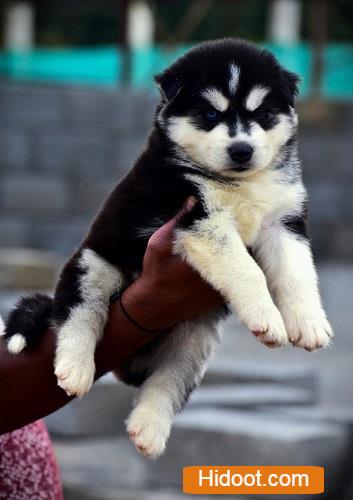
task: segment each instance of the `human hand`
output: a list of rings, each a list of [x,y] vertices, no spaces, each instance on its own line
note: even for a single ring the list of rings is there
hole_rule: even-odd
[[[154,233],[149,240],[143,262],[143,270],[139,277],[124,293],[122,298],[123,306],[131,317],[139,324],[149,330],[165,330],[182,321],[216,308],[222,305],[223,301],[222,297],[208,284],[180,257],[173,254],[173,247],[174,231],[182,215],[191,210],[195,203],[194,198],[189,198],[180,212],[173,218]]]

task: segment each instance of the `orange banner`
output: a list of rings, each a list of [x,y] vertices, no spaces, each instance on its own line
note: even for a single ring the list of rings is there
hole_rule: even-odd
[[[307,494],[319,494],[324,492],[324,468],[316,466],[192,466],[183,468],[183,492],[190,494]]]

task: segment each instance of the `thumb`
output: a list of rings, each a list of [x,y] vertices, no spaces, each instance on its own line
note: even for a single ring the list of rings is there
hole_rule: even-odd
[[[174,236],[174,231],[178,224],[182,218],[186,213],[190,212],[197,202],[197,198],[191,196],[186,199],[184,204],[177,214],[171,219],[157,230],[151,237],[154,241],[154,243],[158,243],[159,248],[166,252],[171,253]]]

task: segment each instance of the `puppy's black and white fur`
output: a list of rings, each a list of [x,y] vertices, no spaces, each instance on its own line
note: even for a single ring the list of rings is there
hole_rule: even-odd
[[[193,195],[199,200],[191,212],[183,219],[175,233],[175,253],[180,255],[223,295],[226,302],[244,324],[267,346],[281,346],[289,342],[309,350],[327,346],[332,333],[321,304],[316,273],[307,234],[306,209],[307,195],[301,179],[301,168],[297,153],[297,116],[294,109],[294,101],[297,90],[297,77],[280,66],[270,53],[246,42],[229,39],[201,44],[187,53],[155,79],[162,93],[154,125],[146,148],[133,168],[111,193],[82,244],[63,269],[53,300],[40,296],[25,298],[10,315],[6,328],[9,350],[16,353],[33,342],[41,329],[50,324],[55,326],[57,333],[55,372],[59,384],[67,393],[81,396],[91,389],[95,371],[94,352],[106,323],[110,295],[130,284],[141,271],[142,260],[150,235],[178,211],[187,197]],[[124,368],[124,380],[142,384],[138,399],[127,423],[128,431],[137,447],[153,458],[163,453],[175,413],[181,410],[191,390],[200,382],[219,337],[217,326],[221,317],[220,310],[211,314],[181,323],[169,334],[162,336]]]

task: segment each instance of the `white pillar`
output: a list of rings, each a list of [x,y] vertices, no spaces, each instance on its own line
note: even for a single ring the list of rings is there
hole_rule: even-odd
[[[34,9],[31,3],[19,1],[10,3],[5,9],[4,24],[4,48],[8,50],[28,50],[34,47]]]
[[[127,39],[129,47],[138,49],[150,47],[153,43],[154,39],[155,25],[153,14],[148,4],[145,0],[133,0],[130,4],[128,13],[127,28]]]
[[[297,43],[300,39],[301,9],[301,0],[272,0],[271,5],[268,32],[270,41],[276,43],[289,45]]]

